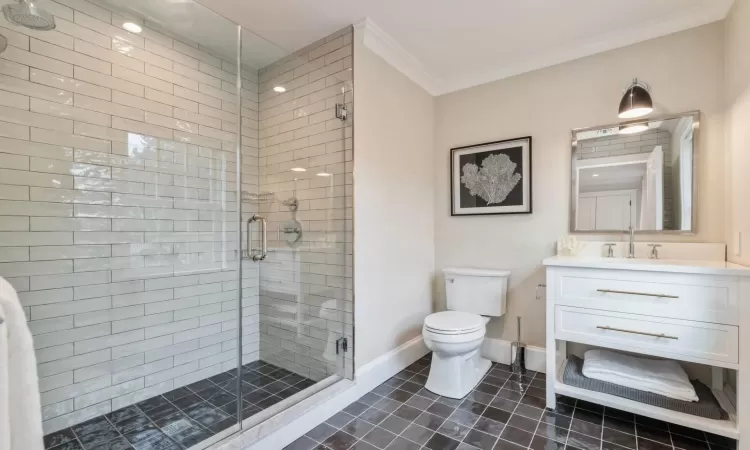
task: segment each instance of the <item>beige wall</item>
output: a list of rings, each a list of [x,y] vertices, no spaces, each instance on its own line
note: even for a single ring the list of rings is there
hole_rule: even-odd
[[[732,261],[744,264],[750,264],[750,210],[747,206],[747,199],[750,192],[750,185],[747,181],[747,173],[750,168],[750,129],[747,124],[750,120],[750,55],[748,51],[750,45],[750,0],[737,0],[725,21],[725,78],[726,120],[726,152],[727,232],[726,239],[729,244],[728,258]],[[736,255],[734,250],[738,232],[742,233],[740,254]]]
[[[651,85],[655,104],[655,115],[699,110],[703,113],[701,125],[698,212],[698,234],[680,239],[705,242],[723,242],[724,238],[724,177],[723,69],[723,23],[715,23],[657,39],[442,96],[436,99],[434,162],[435,178],[435,255],[437,272],[448,266],[462,266],[511,269],[508,314],[489,323],[488,337],[510,339],[515,337],[515,321],[509,320],[517,315],[525,317],[524,340],[533,345],[544,346],[544,302],[535,298],[535,286],[545,281],[541,259],[553,254],[554,242],[568,232],[570,134],[572,128],[617,122],[617,108],[622,90],[636,75]],[[453,147],[529,135],[533,137],[533,215],[450,217],[449,151]],[[444,308],[443,281],[440,275],[437,280],[439,309]]]
[[[420,334],[424,317],[432,312],[432,282],[434,266],[434,224],[433,203],[434,177],[432,169],[434,98],[364,46],[358,29],[354,41],[355,93],[356,120],[354,135],[356,154],[354,161],[354,194],[356,203],[354,211],[355,241],[355,366],[358,371],[367,363]]]

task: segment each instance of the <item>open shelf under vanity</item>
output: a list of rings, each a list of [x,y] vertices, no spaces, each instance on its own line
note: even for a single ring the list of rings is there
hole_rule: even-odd
[[[739,439],[736,410],[729,397],[724,391],[717,389],[711,389],[720,405],[729,415],[729,420],[715,420],[679,412],[627,399],[613,395],[585,389],[568,385],[562,381],[562,375],[565,362],[558,367],[554,387],[555,393],[582,400],[656,419],[712,433],[734,439]]]

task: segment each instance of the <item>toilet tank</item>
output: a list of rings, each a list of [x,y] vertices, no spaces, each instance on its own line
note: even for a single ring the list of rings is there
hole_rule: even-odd
[[[445,268],[443,271],[445,278],[447,309],[457,311],[467,312],[485,316],[498,317],[503,315],[506,310],[506,302],[508,279],[511,271],[464,268]]]

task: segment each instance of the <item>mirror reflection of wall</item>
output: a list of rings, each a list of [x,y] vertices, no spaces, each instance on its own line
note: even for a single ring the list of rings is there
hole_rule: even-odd
[[[612,126],[575,130],[572,167],[573,197],[571,207],[572,231],[590,232],[611,231],[627,231],[631,226],[634,230],[691,232],[693,224],[693,160],[694,147],[693,137],[698,121],[698,113],[661,120],[644,120],[638,132],[636,127]]]

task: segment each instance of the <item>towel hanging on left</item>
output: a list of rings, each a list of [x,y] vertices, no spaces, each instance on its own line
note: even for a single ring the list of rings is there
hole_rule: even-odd
[[[0,450],[44,450],[38,378],[35,355],[31,334],[29,330],[24,312],[15,290],[6,280],[0,276]]]

